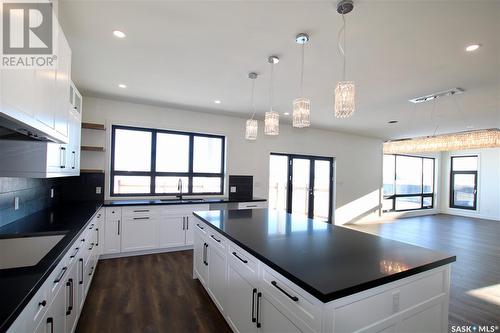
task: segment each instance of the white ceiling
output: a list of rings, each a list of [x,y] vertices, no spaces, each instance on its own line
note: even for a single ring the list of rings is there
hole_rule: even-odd
[[[341,16],[335,12],[335,1],[64,1],[60,3],[60,18],[73,51],[73,80],[85,94],[109,97],[207,112],[229,114],[244,118],[250,115],[250,80],[246,78],[249,71],[258,71],[256,101],[259,119],[269,107],[269,55],[276,54],[282,59],[275,67],[275,109],[280,112],[291,112],[292,100],[299,96],[299,48],[295,43],[295,35],[300,32],[308,32],[312,38],[306,49],[304,91],[312,100],[311,126],[390,139],[466,130],[467,127],[482,128],[500,127],[500,1],[460,0],[438,1],[355,1],[354,11],[347,15],[347,78],[356,82],[356,112],[350,119],[336,119],[333,114],[333,92],[335,84],[341,77],[341,60],[337,48],[337,34],[341,24]],[[414,106],[407,99],[459,86],[467,90],[464,94]],[[464,48],[473,42],[484,45],[474,53],[465,53]],[[111,33],[116,29],[124,31],[128,38],[118,40]],[[126,83],[127,89],[118,88],[117,83]],[[399,124],[389,125],[388,120],[398,120]],[[283,121],[290,122],[290,116],[282,116]],[[213,104],[214,99],[220,99],[222,104]]]

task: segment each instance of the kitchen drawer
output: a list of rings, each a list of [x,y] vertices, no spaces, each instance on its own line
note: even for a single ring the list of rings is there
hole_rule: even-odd
[[[48,298],[48,286],[46,281],[40,288],[30,301],[25,307],[22,312],[11,326],[7,333],[28,332],[34,332],[39,323],[42,319],[49,308],[50,302]]]
[[[173,215],[182,216],[192,216],[193,211],[208,211],[209,209],[209,205],[207,204],[197,204],[193,205],[167,205],[159,207],[161,211],[161,215],[165,216],[165,215],[169,216]]]
[[[388,290],[385,288],[378,293],[373,295],[361,294],[360,297],[352,297],[353,301],[348,304],[339,306],[335,308],[335,314],[334,331],[343,332],[349,332],[358,330],[389,317],[399,312],[420,304],[438,295],[444,295],[447,275],[445,271],[438,271],[402,285],[393,287]],[[358,316],[359,313],[363,313],[363,316]],[[346,300],[352,299],[346,296]],[[345,302],[340,301],[341,304]]]
[[[194,223],[194,227],[197,232],[200,232],[205,238],[205,236],[210,229],[206,224],[202,222],[197,218],[195,217]]]
[[[158,207],[144,206],[135,206],[133,207],[123,207],[122,210],[122,217],[123,219],[127,218],[142,217],[159,217],[162,210]]]
[[[230,242],[228,252],[229,263],[234,267],[238,268],[238,272],[244,277],[251,281],[257,280],[258,274],[258,260],[248,253],[232,243]]]
[[[114,220],[120,220],[121,218],[121,212],[122,208],[120,207],[106,207],[105,213],[105,217],[107,221]]]
[[[267,208],[267,202],[265,201],[261,201],[257,202],[241,202],[237,204],[238,209],[258,209]]]
[[[211,228],[207,230],[207,236],[206,236],[210,245],[221,250],[225,254],[228,241],[227,240],[227,239],[217,232]]]
[[[261,277],[260,281],[264,294],[268,295],[271,302],[287,317],[294,322],[294,324],[306,331],[321,332],[322,310],[323,303],[278,273],[264,265],[261,265]]]

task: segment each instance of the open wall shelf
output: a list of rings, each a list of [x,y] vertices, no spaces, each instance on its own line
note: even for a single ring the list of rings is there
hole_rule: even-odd
[[[84,151],[89,151],[100,152],[104,152],[105,150],[105,148],[104,147],[96,146],[81,146],[81,150]]]
[[[87,129],[98,130],[102,130],[104,131],[106,129],[104,125],[103,124],[91,123],[82,122],[82,128]]]

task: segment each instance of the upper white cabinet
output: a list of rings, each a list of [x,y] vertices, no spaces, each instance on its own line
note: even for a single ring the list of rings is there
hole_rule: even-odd
[[[68,100],[71,77],[71,50],[57,19],[56,15],[53,16],[55,32],[54,37],[57,41],[54,53],[57,57],[57,68],[53,69],[0,69],[0,124],[16,131],[36,137],[45,138],[51,141],[61,143],[68,143],[70,139],[69,127]],[[80,101],[80,111],[81,109],[81,96]]]

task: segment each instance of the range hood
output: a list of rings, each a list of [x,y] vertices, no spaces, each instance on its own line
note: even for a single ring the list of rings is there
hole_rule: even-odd
[[[49,141],[54,141],[49,138],[43,132],[25,124],[23,124],[15,120],[11,120],[11,119],[0,114],[0,139],[21,140],[26,140]]]

